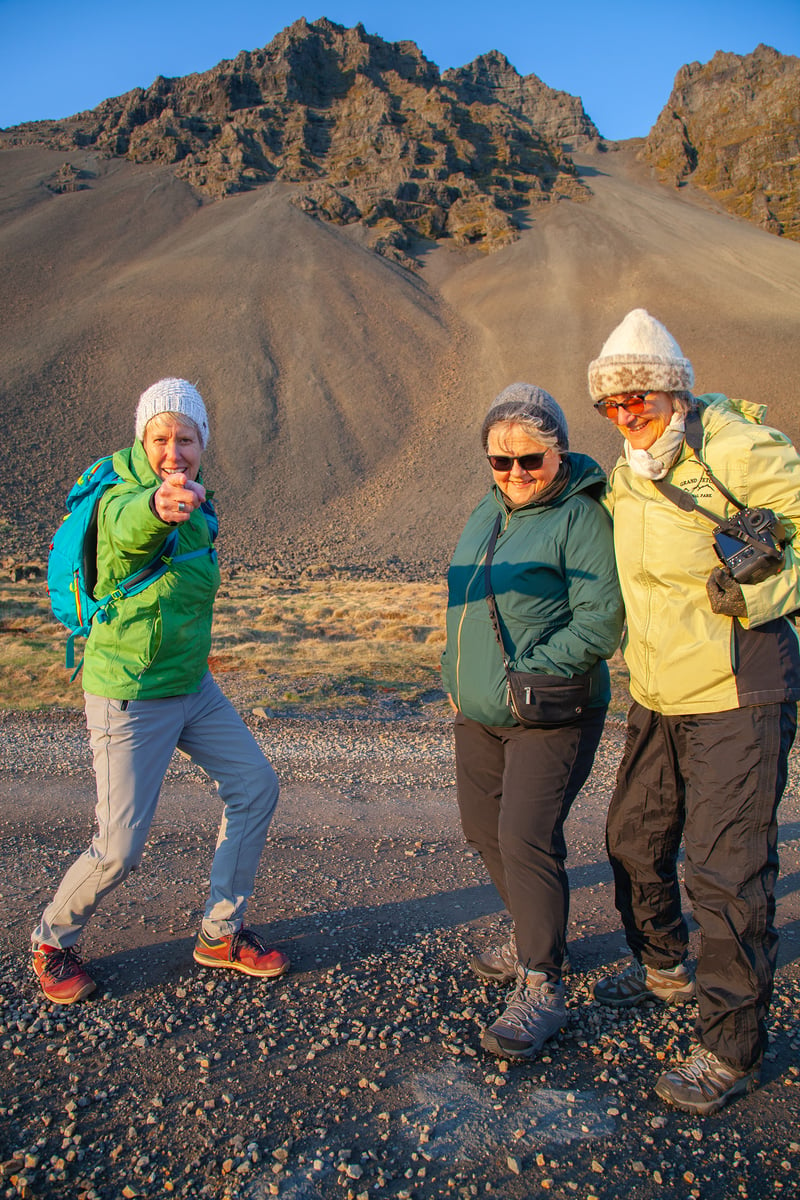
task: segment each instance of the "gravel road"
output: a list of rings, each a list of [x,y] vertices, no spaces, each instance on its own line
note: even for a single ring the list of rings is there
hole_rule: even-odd
[[[720,1198],[795,1196],[800,1168],[800,788],[796,758],[782,812],[778,923],[783,941],[762,1087],[715,1117],[696,1118],[664,1108],[651,1091],[655,1075],[691,1041],[693,1007],[611,1013],[590,1001],[591,981],[624,955],[603,844],[603,813],[621,747],[622,728],[612,724],[568,825],[571,888],[569,1025],[535,1063],[509,1067],[479,1050],[479,1031],[496,1013],[503,993],[475,982],[464,965],[469,952],[503,932],[504,917],[479,861],[463,844],[456,811],[450,726],[441,709],[386,720],[247,719],[282,779],[282,796],[251,903],[249,922],[292,956],[293,972],[272,984],[200,969],[191,960],[220,809],[215,792],[203,775],[178,756],[172,762],[144,863],[101,909],[81,945],[100,987],[89,1001],[65,1010],[44,1002],[29,972],[29,932],[67,863],[87,844],[92,832],[92,773],[80,714],[0,714],[0,889],[7,914],[0,944],[0,1196],[114,1200],[139,1196],[306,1200],[499,1196],[519,1200],[544,1192],[555,1197]]]

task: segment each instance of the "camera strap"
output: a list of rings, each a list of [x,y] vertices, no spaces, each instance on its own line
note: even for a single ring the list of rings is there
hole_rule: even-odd
[[[726,519],[715,514],[698,503],[693,495],[674,485],[660,481],[653,481],[655,488],[678,507],[687,512],[696,511],[717,525],[723,524]]]
[[[686,443],[694,452],[714,486],[724,496],[741,512],[746,512],[747,508],[714,476],[701,454],[702,440],[702,422],[698,410],[691,410],[686,417]],[[725,525],[727,518],[719,516],[698,503],[692,494],[672,484],[659,480],[652,480],[654,485],[658,491],[683,511],[688,512],[696,511],[709,520],[718,528]],[[753,536],[739,523],[735,537],[744,543],[763,551],[764,542]]]
[[[687,413],[685,422],[686,428],[685,437],[687,445],[692,449],[706,472],[708,477],[720,493],[739,510],[744,510],[746,506],[739,501],[714,475],[702,455],[703,429],[702,420],[696,407]]]
[[[745,506],[714,476],[701,454],[703,434],[702,420],[697,410],[693,409],[686,414],[685,440],[688,446],[692,449],[711,482],[723,496],[739,510],[744,510]],[[685,512],[697,511],[716,525],[722,525],[726,519],[701,506],[692,494],[672,484],[659,480],[653,480],[654,486],[668,499]]]

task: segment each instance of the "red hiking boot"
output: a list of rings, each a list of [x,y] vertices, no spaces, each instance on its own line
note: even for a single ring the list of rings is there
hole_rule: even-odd
[[[194,960],[204,966],[228,968],[253,976],[265,978],[276,978],[282,975],[289,969],[290,963],[288,957],[278,950],[269,950],[259,937],[251,930],[242,928],[233,934],[214,939],[207,938],[202,931],[198,934],[193,953]]]
[[[96,990],[96,984],[84,968],[77,952],[71,947],[63,949],[42,944],[33,953],[33,967],[45,996],[53,1003],[68,1005],[81,1000]]]

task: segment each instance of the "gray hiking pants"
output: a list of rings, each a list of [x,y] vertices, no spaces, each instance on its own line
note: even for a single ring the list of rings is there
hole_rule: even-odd
[[[32,937],[34,947],[41,943],[62,948],[74,945],[102,899],[140,863],[165,774],[175,748],[182,750],[216,782],[223,805],[223,814],[210,874],[210,891],[202,926],[209,938],[235,933],[241,926],[279,791],[276,775],[236,711],[207,672],[198,692],[166,699],[121,701],[85,694],[85,710],[94,760],[97,792],[96,829],[91,845],[69,868]]]

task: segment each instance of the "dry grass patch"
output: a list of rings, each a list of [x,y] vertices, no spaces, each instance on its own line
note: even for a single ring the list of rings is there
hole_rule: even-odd
[[[440,687],[438,664],[444,642],[445,584],[339,580],[288,581],[249,573],[225,581],[217,598],[210,664],[225,690],[241,705],[257,705],[276,712],[367,708],[377,700],[415,702],[435,696]],[[0,708],[26,710],[53,706],[81,707],[80,677],[71,683],[64,665],[66,632],[52,617],[43,580],[6,580],[0,583]]]
[[[221,589],[216,605],[211,667],[219,676],[230,675],[231,688],[243,702],[275,711],[350,709],[366,709],[377,701],[415,703],[434,696],[441,688],[438,664],[444,643],[445,587],[441,584],[328,579],[298,582],[251,577],[246,580],[233,579]]]
[[[7,579],[0,582],[0,708],[23,710],[51,707],[79,707],[83,704],[79,679],[70,684],[69,675],[64,666],[66,630],[52,618],[45,583],[40,579],[23,579],[16,581]]]
[[[257,707],[274,714],[331,713],[341,712],[379,716],[423,703],[444,704],[438,663],[444,645],[445,583],[410,583],[342,579],[286,580],[250,572],[225,580],[217,598],[210,665],[225,691],[240,708]],[[19,710],[82,706],[81,676],[71,682],[64,664],[66,632],[52,617],[43,580],[0,581],[0,708]],[[627,673],[619,653],[612,659],[612,717],[623,718],[628,704]]]

